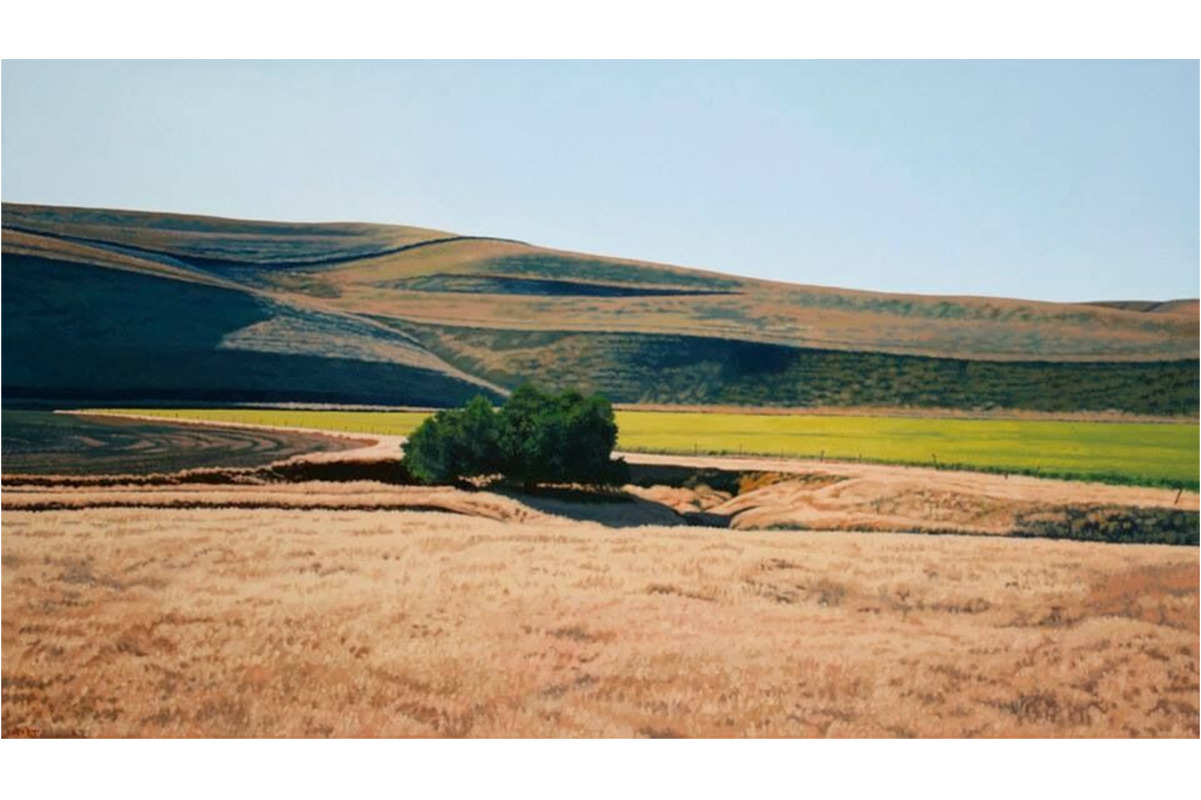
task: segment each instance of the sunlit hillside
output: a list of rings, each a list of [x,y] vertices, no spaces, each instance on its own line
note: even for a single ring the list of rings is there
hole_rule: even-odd
[[[389,225],[250,222],[191,216],[4,204],[3,237],[5,396],[90,399],[284,400],[446,405],[478,391],[497,397],[525,380],[602,391],[616,401],[777,406],[891,406],[1194,414],[1197,410],[1198,349],[1196,301],[1061,304],[1010,299],[895,295],[761,281],[708,271],[544,249],[516,241]]]

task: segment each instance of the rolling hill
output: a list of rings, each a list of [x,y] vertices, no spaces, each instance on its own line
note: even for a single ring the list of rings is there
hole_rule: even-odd
[[[897,295],[763,281],[673,266],[545,249],[509,239],[464,236],[416,227],[345,223],[272,223],[157,213],[3,204],[3,397],[97,401],[288,401],[448,405],[478,392],[497,398],[524,380],[603,391],[617,402],[792,406],[894,406],[1196,414],[1198,409],[1198,309],[1196,300],[1053,303],[992,298]]]

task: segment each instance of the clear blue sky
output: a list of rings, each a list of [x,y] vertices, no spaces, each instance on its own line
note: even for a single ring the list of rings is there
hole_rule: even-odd
[[[2,195],[8,201],[164,210],[283,220],[342,220],[396,222],[791,281],[890,291],[998,295],[1060,300],[1196,297],[1199,293],[1198,62],[3,62]]]

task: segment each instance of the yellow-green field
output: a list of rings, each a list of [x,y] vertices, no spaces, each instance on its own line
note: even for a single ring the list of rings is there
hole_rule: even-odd
[[[623,449],[665,452],[711,452],[806,456],[885,462],[949,465],[1069,477],[1086,477],[1113,481],[1198,486],[1199,428],[1192,424],[1125,423],[1018,420],[981,420],[895,417],[773,416],[748,414],[618,413]]]
[[[104,409],[105,413],[114,413],[191,420],[204,420],[224,423],[264,425],[344,432],[407,436],[428,416],[428,412],[406,411],[354,411],[226,408],[190,408],[186,409]]]
[[[1142,484],[1198,487],[1199,426],[1179,424],[828,416],[618,411],[621,450],[710,454],[755,454],[965,467]],[[195,409],[161,410],[129,409],[130,414],[407,436],[427,416],[424,412],[324,411],[265,409]]]

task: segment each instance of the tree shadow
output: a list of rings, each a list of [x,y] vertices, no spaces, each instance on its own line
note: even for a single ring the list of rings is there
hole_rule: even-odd
[[[692,515],[683,515],[664,504],[633,496],[622,491],[585,489],[562,487],[542,487],[529,491],[501,484],[488,487],[488,491],[514,500],[543,513],[567,518],[575,521],[594,522],[610,528],[625,528],[645,526],[685,526],[706,523],[691,519]]]

